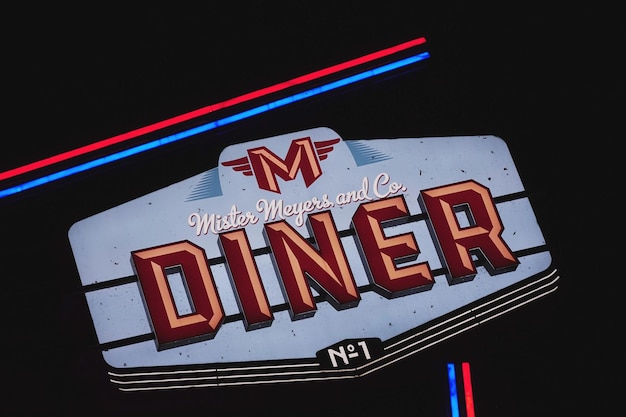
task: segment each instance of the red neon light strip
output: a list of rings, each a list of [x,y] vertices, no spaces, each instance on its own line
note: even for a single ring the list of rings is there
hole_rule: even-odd
[[[323,69],[283,82],[248,93],[177,116],[118,135],[34,162],[0,173],[0,181],[42,168],[60,162],[117,144],[121,143],[140,136],[217,111],[301,84],[393,54],[422,44],[426,42],[425,37],[420,37],[401,44]]]
[[[468,362],[462,362],[462,371],[464,391],[465,399],[465,403],[466,413],[467,417],[475,417],[474,407],[473,392],[471,378],[470,370],[470,366]]]

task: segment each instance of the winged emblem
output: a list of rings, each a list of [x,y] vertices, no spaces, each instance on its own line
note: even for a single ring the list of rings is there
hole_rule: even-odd
[[[244,156],[244,157],[222,162],[222,166],[232,167],[233,171],[240,172],[246,176],[252,176],[254,175],[250,161],[249,156]],[[319,161],[327,159],[330,152],[334,149],[334,145],[338,143],[341,139],[337,138],[335,139],[313,142],[316,153]]]
[[[280,189],[275,177],[279,177],[286,181],[294,180],[300,171],[307,187],[323,174],[319,162],[328,158],[329,153],[333,151],[335,145],[339,142],[341,138],[312,142],[309,136],[292,141],[285,159],[280,158],[265,146],[249,149],[246,156],[222,162],[223,166],[230,167],[235,171],[247,176],[256,176],[258,185],[262,189],[280,193]]]

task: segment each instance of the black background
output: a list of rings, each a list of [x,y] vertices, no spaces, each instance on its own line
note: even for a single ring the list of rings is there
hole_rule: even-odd
[[[446,363],[471,362],[477,417],[508,416],[600,415],[618,408],[621,383],[619,344],[622,321],[617,309],[622,267],[610,248],[619,245],[620,209],[619,120],[623,91],[618,68],[620,45],[618,14],[612,10],[534,7],[529,4],[490,6],[389,2],[209,3],[197,7],[148,4],[145,8],[115,7],[108,4],[12,6],[4,10],[2,31],[4,127],[0,172],[422,36],[432,57],[423,68],[303,101],[222,129],[0,200],[2,351],[0,410],[4,415],[217,415],[380,415],[449,416]],[[120,394],[108,380],[67,238],[68,227],[79,220],[215,166],[219,153],[226,145],[319,126],[328,126],[347,139],[493,134],[504,138],[509,146],[562,279],[557,292],[369,376],[350,382],[327,382],[145,394]]]

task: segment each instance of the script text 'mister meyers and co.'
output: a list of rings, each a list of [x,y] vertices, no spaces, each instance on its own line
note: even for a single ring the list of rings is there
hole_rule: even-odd
[[[303,226],[305,219],[305,214],[348,204],[385,198],[406,191],[407,187],[398,182],[392,181],[388,173],[379,173],[372,182],[368,177],[364,177],[361,183],[361,188],[354,190],[337,194],[332,201],[326,193],[321,198],[315,197],[308,200],[290,204],[285,204],[283,199],[274,199],[270,200],[263,198],[259,199],[256,204],[256,211],[258,215],[249,211],[243,212],[234,203],[229,212],[225,214],[206,213],[202,214],[195,212],[190,214],[187,221],[188,225],[196,228],[196,235],[208,234],[210,232],[216,235],[227,231],[244,227],[251,224],[259,223],[261,213],[265,223],[279,219],[295,218],[296,226]]]

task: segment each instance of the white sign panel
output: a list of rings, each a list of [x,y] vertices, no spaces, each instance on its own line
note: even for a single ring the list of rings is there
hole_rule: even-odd
[[[69,238],[104,359],[110,367],[110,379],[122,390],[131,391],[363,376],[555,290],[558,276],[525,190],[505,142],[496,136],[481,136],[344,140],[330,128],[319,128],[228,146],[220,155],[218,167],[75,223],[69,231]]]

